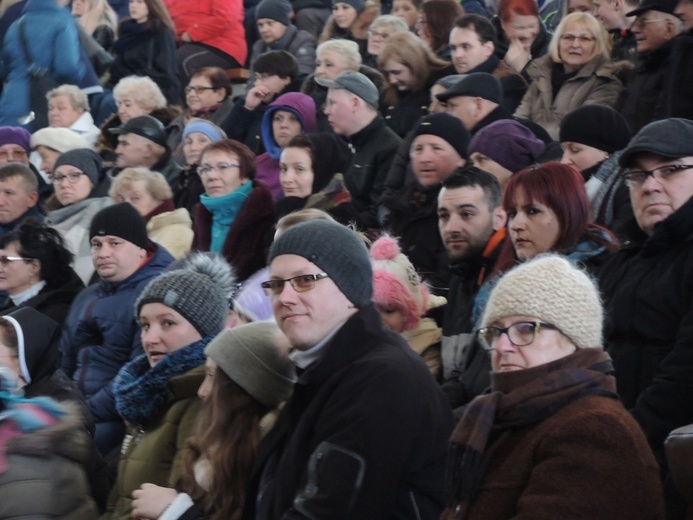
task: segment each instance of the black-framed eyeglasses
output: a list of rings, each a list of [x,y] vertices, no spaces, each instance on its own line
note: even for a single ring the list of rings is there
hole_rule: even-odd
[[[552,324],[539,322],[527,322],[521,321],[504,328],[492,326],[479,329],[477,333],[481,344],[486,350],[490,350],[494,349],[502,334],[506,334],[509,340],[514,346],[519,347],[527,346],[533,342],[537,333],[541,329],[558,330],[558,327]]]
[[[76,172],[71,172],[64,175],[61,174],[57,175],[52,175],[51,177],[53,184],[60,184],[66,180],[71,184],[74,184],[78,182],[82,175],[87,175],[83,172],[78,172],[74,171]]]
[[[650,170],[633,170],[627,169],[623,171],[623,176],[628,187],[632,188],[636,187],[638,188],[642,186],[649,176],[651,176],[659,182],[666,181],[673,177],[684,170],[693,169],[693,165],[683,164],[672,164],[663,166]]]
[[[216,87],[196,86],[186,86],[184,89],[185,93],[187,94],[193,91],[198,95],[202,93],[207,90],[217,90],[217,88]]]
[[[28,263],[32,262],[35,259],[13,256],[0,255],[0,263],[2,266],[6,266],[12,262],[21,261]]]
[[[286,282],[289,282],[292,288],[297,292],[305,292],[314,288],[316,281],[330,277],[325,273],[315,274],[300,275],[287,279],[277,279],[266,281],[261,283],[261,286],[266,294],[272,297],[277,296],[282,293]]]

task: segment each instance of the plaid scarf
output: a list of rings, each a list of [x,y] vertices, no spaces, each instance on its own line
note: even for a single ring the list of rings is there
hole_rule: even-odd
[[[448,458],[448,478],[450,506],[454,507],[457,503],[473,499],[483,479],[484,452],[490,436],[503,430],[537,423],[551,416],[564,407],[581,398],[595,395],[618,399],[613,367],[610,356],[601,349],[581,349],[566,357],[530,369],[492,374],[492,392],[478,397],[472,401],[452,434]]]

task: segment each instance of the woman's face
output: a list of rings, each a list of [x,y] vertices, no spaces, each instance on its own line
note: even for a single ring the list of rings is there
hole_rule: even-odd
[[[203,338],[191,323],[175,310],[161,303],[156,302],[143,305],[140,311],[139,318],[141,329],[141,340],[144,351],[152,368],[167,355],[183,348]]]
[[[389,24],[385,24],[373,29],[374,28],[369,29],[368,34],[367,52],[371,55],[377,57],[382,49],[386,40],[395,32],[394,28]]]
[[[561,147],[563,151],[563,155],[560,162],[574,167],[581,172],[598,164],[608,157],[608,153],[602,150],[586,145],[579,143],[566,141],[561,143]]]
[[[515,195],[514,202],[515,209],[509,209],[507,227],[518,259],[523,261],[552,250],[555,245],[561,230],[559,221],[554,211],[547,206],[538,202],[533,201],[527,197],[522,188],[518,188]]]
[[[539,328],[530,344],[519,347],[510,342],[507,334],[501,334],[497,341],[492,345],[492,368],[494,372],[505,372],[522,370],[539,366],[565,357],[576,351],[578,347],[558,330],[545,328]],[[536,317],[520,315],[515,315],[493,322],[491,326],[505,328],[517,323],[525,322],[546,323],[546,321]]]
[[[219,104],[224,100],[225,92],[224,88],[214,89],[210,80],[202,74],[192,77],[186,89],[186,101],[189,108],[194,111],[214,106]]]
[[[132,19],[141,24],[146,22],[148,18],[149,14],[149,10],[145,0],[129,0],[129,13]]]
[[[433,40],[429,31],[428,26],[428,22],[426,16],[423,11],[421,11],[416,21],[415,26],[415,31],[418,36],[425,42],[430,46]]]
[[[470,157],[476,167],[490,173],[496,177],[503,188],[504,188],[512,175],[512,172],[487,156],[479,152],[473,152]]]
[[[201,164],[198,170],[200,176],[207,196],[214,198],[223,196],[231,193],[240,187],[246,181],[241,176],[239,157],[235,153],[213,150],[206,153],[202,156]]]
[[[131,118],[143,115],[148,115],[149,111],[146,110],[137,102],[133,93],[129,92],[116,100],[118,118],[124,123]]]
[[[402,311],[393,306],[387,306],[378,304],[376,307],[380,315],[385,326],[394,331],[400,333],[404,332],[404,316]]]
[[[502,28],[509,42],[517,40],[525,50],[529,50],[540,31],[540,23],[538,17],[531,15],[520,15],[512,12],[508,22],[501,21]]]
[[[284,195],[304,198],[312,194],[314,175],[312,167],[312,161],[309,152],[303,148],[291,147],[283,150],[280,160],[280,182]]]
[[[57,151],[42,145],[38,145],[36,149],[37,152],[41,158],[41,168],[45,173],[49,175],[53,173],[54,166],[56,161],[60,157],[61,153]]]
[[[7,257],[21,257],[18,242],[9,242],[4,249],[0,249],[0,290],[5,291],[11,295],[15,295],[21,293],[40,281],[40,262],[37,260],[14,260],[10,261]]]
[[[288,145],[292,138],[300,134],[302,130],[302,125],[300,120],[297,115],[292,112],[283,110],[276,110],[272,116],[272,126],[274,138],[279,147],[284,148]]]
[[[387,59],[383,66],[383,72],[389,83],[395,87],[399,91],[408,91],[412,89],[415,81],[415,78],[412,70],[403,64],[393,59]]]
[[[208,398],[211,393],[212,387],[213,389],[214,379],[218,369],[217,363],[211,358],[207,357],[205,364],[205,377],[197,392],[199,398],[204,401]]]
[[[213,142],[208,136],[200,132],[192,132],[185,138],[183,150],[187,165],[193,165],[199,163],[202,151],[205,147]]]
[[[140,215],[144,216],[148,215],[163,202],[154,198],[148,189],[145,180],[137,180],[132,182],[129,188],[120,191],[117,195],[115,199],[116,202],[128,202],[137,210]]]
[[[74,166],[66,164],[61,164],[53,173],[52,178],[56,197],[62,206],[68,206],[87,199],[94,187],[89,177],[80,170]],[[76,174],[81,174],[78,178]]]
[[[335,51],[329,50],[324,50],[316,58],[315,78],[333,80],[348,68],[343,57]]]
[[[341,2],[337,2],[333,4],[332,11],[336,25],[342,29],[349,29],[352,25],[358,16],[358,13],[354,7],[348,4]]]
[[[83,0],[73,0],[72,7],[72,15],[76,17],[79,17],[83,15],[85,11],[85,1]]]
[[[394,0],[390,14],[397,16],[405,20],[411,31],[415,28],[416,21],[419,15],[419,12],[415,5],[409,0]]]
[[[560,37],[559,46],[559,56],[566,72],[573,72],[578,70],[590,60],[594,55],[596,44],[594,35],[582,24],[575,24],[566,28]]]
[[[69,95],[57,95],[48,100],[48,115],[49,125],[54,128],[68,128],[84,113],[84,109],[75,109],[72,105]]]
[[[594,10],[594,5],[592,0],[569,0],[567,6],[567,14],[570,14],[574,12],[580,12],[593,14]]]
[[[0,331],[0,367],[8,369],[19,379],[21,388],[26,385],[19,364],[18,356],[17,352],[7,346],[4,336],[4,331]]]

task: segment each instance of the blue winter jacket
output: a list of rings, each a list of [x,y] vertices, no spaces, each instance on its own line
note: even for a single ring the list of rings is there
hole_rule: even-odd
[[[63,355],[62,369],[75,383],[85,398],[96,423],[121,420],[116,410],[111,385],[114,378],[122,366],[142,353],[139,327],[135,315],[134,305],[145,286],[175,259],[164,247],[157,246],[157,251],[150,260],[130,277],[119,283],[107,283],[103,281],[88,287],[76,297],[65,322],[60,347]]]

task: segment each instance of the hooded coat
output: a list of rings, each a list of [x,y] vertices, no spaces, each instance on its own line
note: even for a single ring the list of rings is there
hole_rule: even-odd
[[[280,110],[291,112],[299,118],[302,128],[302,133],[307,134],[316,132],[316,104],[310,96],[297,92],[291,92],[282,95],[272,102],[264,113],[261,125],[261,133],[266,152],[257,157],[256,168],[257,166],[256,179],[264,182],[269,188],[275,201],[282,196],[282,190],[279,181],[279,161],[282,149],[277,143],[273,133],[272,120],[274,113]]]

